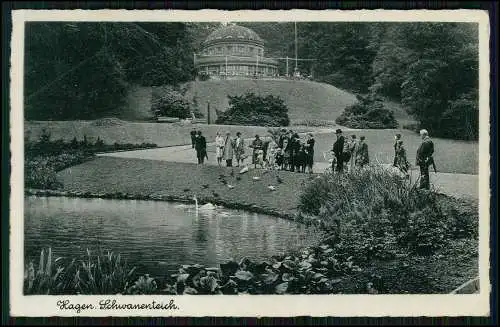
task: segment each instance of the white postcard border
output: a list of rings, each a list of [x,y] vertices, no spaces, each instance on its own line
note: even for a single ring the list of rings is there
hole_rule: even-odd
[[[489,302],[490,293],[489,262],[490,159],[489,144],[490,119],[489,96],[490,79],[489,44],[490,29],[488,12],[479,10],[324,10],[320,11],[298,10],[268,10],[248,11],[198,10],[194,11],[176,10],[12,10],[11,73],[11,109],[10,116],[11,156],[10,243],[10,316],[40,317],[45,316],[212,316],[281,317],[308,316],[322,317],[327,316],[347,317],[362,316],[380,317],[387,316],[488,316],[490,311]],[[23,95],[24,39],[24,24],[28,21],[171,21],[359,21],[424,21],[479,22],[480,114],[479,171],[480,251],[479,255],[480,273],[480,294],[462,295],[275,295],[231,296],[225,295],[193,296],[23,296],[22,291],[24,269],[23,254],[23,208],[24,189],[23,185],[24,139]],[[173,298],[180,310],[98,310],[98,301],[112,298],[121,303],[150,303],[154,300],[166,304]],[[65,298],[73,303],[86,303],[95,305],[95,309],[79,311],[59,310],[56,302]]]

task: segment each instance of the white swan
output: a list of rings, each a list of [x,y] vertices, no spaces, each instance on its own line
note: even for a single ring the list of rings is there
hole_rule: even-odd
[[[200,210],[213,210],[217,208],[217,206],[212,204],[213,203],[207,203],[199,207]]]
[[[214,210],[218,207],[217,206],[211,203],[207,203],[201,206],[198,206],[198,201],[195,195],[193,198],[194,202],[195,200],[196,211],[201,210]]]

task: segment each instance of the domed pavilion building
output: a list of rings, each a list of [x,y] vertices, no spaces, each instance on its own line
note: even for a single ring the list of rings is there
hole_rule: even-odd
[[[264,42],[260,36],[252,30],[248,28],[234,24],[230,24],[222,27],[212,32],[203,43],[200,53],[195,54],[194,63],[196,69],[199,75],[207,75],[211,78],[223,78],[234,79],[258,77],[274,77],[278,75],[278,63],[276,60],[264,57]]]

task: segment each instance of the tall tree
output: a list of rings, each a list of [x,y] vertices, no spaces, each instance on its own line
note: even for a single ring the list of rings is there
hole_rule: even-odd
[[[364,93],[368,91],[368,87],[372,84],[371,75],[371,65],[376,52],[372,47],[371,38],[373,34],[368,23],[321,23],[315,22],[313,23],[300,23],[301,36],[300,41],[302,45],[300,49],[300,55],[305,57],[316,58],[318,62],[316,73],[319,79],[331,84],[360,93]]]
[[[130,82],[148,85],[172,84],[190,80],[192,75],[191,43],[183,23],[92,23],[85,22],[65,23],[58,22],[43,23],[34,22],[26,24],[25,80],[25,110],[27,119],[91,119],[116,113],[124,99]]]

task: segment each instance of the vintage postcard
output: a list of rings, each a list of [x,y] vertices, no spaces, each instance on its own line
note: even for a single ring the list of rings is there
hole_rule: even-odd
[[[278,317],[485,316],[489,315],[490,280],[489,275],[490,174],[489,131],[489,13],[476,10],[230,11],[208,10],[14,10],[11,49],[11,122],[10,302],[11,316],[163,316]]]

